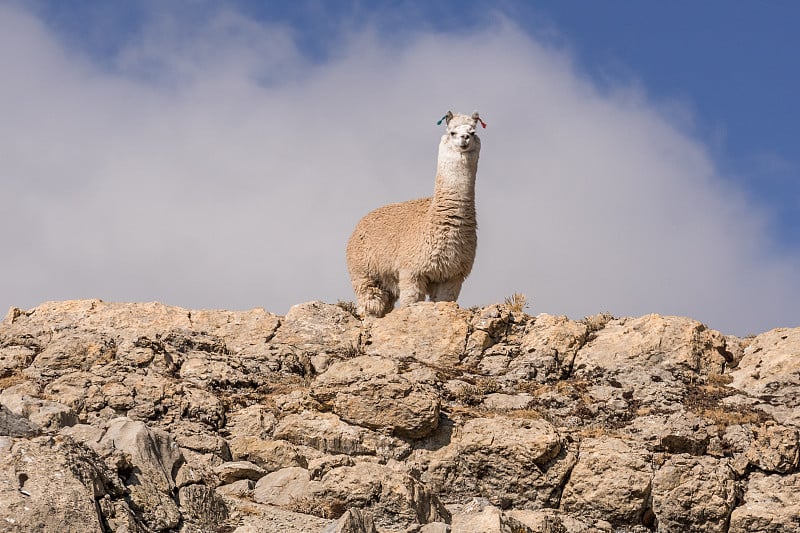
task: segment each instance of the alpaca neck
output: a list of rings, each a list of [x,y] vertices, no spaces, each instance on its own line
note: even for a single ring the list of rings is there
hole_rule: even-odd
[[[460,219],[465,222],[474,224],[475,214],[474,200],[475,196],[475,179],[477,171],[478,153],[474,151],[465,153],[454,151],[441,146],[439,153],[435,190],[431,207],[433,216],[437,218],[442,217]]]

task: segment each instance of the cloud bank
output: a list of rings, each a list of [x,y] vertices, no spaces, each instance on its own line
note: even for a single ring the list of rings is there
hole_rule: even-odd
[[[440,127],[434,124],[445,111],[480,112],[487,122],[478,177],[479,248],[477,261],[460,297],[461,306],[490,304],[518,291],[528,295],[529,311],[582,316],[606,310],[618,316],[654,313],[688,315],[727,333],[748,334],[779,326],[800,326],[800,258],[797,251],[777,250],[766,231],[768,217],[719,174],[705,146],[683,130],[685,120],[631,85],[600,89],[574,67],[567,53],[540,43],[503,19],[469,35],[418,33],[401,44],[388,42],[367,29],[354,32],[324,64],[308,61],[294,45],[292,28],[257,23],[231,11],[221,11],[188,30],[170,16],[156,17],[103,65],[63,43],[34,16],[8,5],[0,7],[0,117],[0,209],[4,222],[4,257],[0,265],[0,306],[32,307],[45,300],[94,297],[121,301],[157,301],[193,308],[264,308],[280,314],[300,301],[352,299],[343,250],[354,224],[366,212],[385,203],[431,195]]]

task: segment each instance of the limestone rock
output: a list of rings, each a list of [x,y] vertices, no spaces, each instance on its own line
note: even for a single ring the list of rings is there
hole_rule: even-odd
[[[798,430],[768,422],[765,426],[756,430],[756,437],[745,454],[749,463],[766,472],[775,472],[787,474],[796,470],[798,466],[799,453]]]
[[[315,413],[307,411],[297,415],[289,415],[282,420],[275,429],[274,439],[282,439],[297,444],[306,445],[327,453],[354,455],[374,455],[385,459],[392,458],[401,458],[410,452],[410,446],[399,439],[377,433],[364,428],[348,424],[332,413]]]
[[[98,457],[80,443],[64,438],[37,437],[32,439],[10,439],[0,446],[0,529],[4,531],[60,531],[74,533],[104,533],[103,509],[96,506],[96,501],[121,496],[121,485],[113,472],[108,469]]]
[[[368,528],[367,512],[380,532],[444,533],[465,528],[562,533],[676,531],[798,531],[799,379],[800,328],[773,330],[749,339],[724,336],[689,318],[653,316],[615,319],[605,313],[578,321],[544,314],[532,317],[502,304],[464,311],[452,303],[418,303],[378,319],[359,320],[342,306],[312,302],[295,307],[283,318],[264,311],[195,311],[154,303],[128,304],[89,300],[45,303],[31,310],[12,309],[0,324],[0,531],[91,531],[204,533],[212,530],[260,533],[283,531],[318,533],[349,511],[337,524]]]
[[[325,528],[321,533],[379,533],[375,526],[372,514],[368,512],[355,509],[348,509],[338,520]]]
[[[298,351],[310,353],[345,354],[358,349],[360,342],[359,320],[341,307],[315,301],[293,306],[288,312],[271,342],[272,345],[282,345]]]
[[[340,417],[347,422],[372,429],[386,431],[398,436],[414,438],[424,437],[436,429],[438,424],[440,403],[437,395],[427,387],[415,384],[400,373],[397,362],[387,358],[372,356],[360,356],[333,364],[311,384],[311,396],[325,406],[329,406]]]
[[[230,447],[232,456],[234,460],[252,462],[269,473],[283,468],[296,466],[303,467],[307,466],[307,460],[297,449],[297,447],[288,442],[281,440],[262,439],[258,437],[241,436],[231,440]]]
[[[270,473],[258,480],[253,493],[253,499],[257,502],[288,508],[296,501],[306,496],[309,490],[310,476],[306,469],[298,467],[289,467]]]
[[[734,473],[727,461],[705,456],[674,455],[654,474],[652,489],[652,506],[658,522],[658,531],[694,531],[725,532],[738,494]]]
[[[466,421],[448,445],[422,459],[428,466],[421,479],[437,491],[462,496],[479,495],[487,498],[495,505],[505,507],[511,505],[532,508],[550,507],[555,504],[560,496],[562,484],[575,462],[575,456],[562,445],[561,438],[554,426],[543,420],[533,419],[509,418],[499,416],[494,418],[477,418]]]
[[[744,355],[735,370],[730,373],[733,378],[730,386],[761,399],[760,407],[770,413],[779,423],[800,429],[800,412],[797,408],[800,404],[800,328],[790,329],[778,328],[756,336],[744,351]]]
[[[796,473],[787,476],[769,475],[754,473],[749,478],[743,498],[742,504],[734,510],[731,516],[729,533],[748,533],[752,532],[767,533],[776,533],[800,530],[800,474]]]
[[[369,340],[365,347],[366,354],[398,359],[416,359],[426,364],[451,366],[458,364],[465,353],[467,338],[470,328],[470,317],[468,312],[460,309],[454,302],[422,302],[397,309],[382,318],[371,321],[369,329]]]
[[[491,505],[486,505],[478,512],[458,513],[453,515],[452,522],[452,530],[461,533],[535,533],[535,531],[519,521],[503,512],[498,508]]]
[[[580,517],[606,521],[615,527],[641,524],[649,503],[652,474],[652,456],[644,447],[633,442],[611,437],[588,438],[581,442],[578,460],[565,487],[561,501],[561,509]]]
[[[426,486],[404,472],[383,465],[368,463],[358,463],[353,466],[348,466],[332,469],[323,476],[320,482],[313,482],[309,495],[315,506],[330,509],[355,507],[370,510],[373,514],[377,525],[384,527],[394,524],[407,526],[439,521],[450,522],[450,514],[435,495]]]
[[[174,477],[183,458],[179,448],[169,434],[161,430],[148,428],[144,423],[119,417],[110,423],[100,445],[109,445],[125,454],[130,463],[127,476],[123,481],[130,491],[130,497],[135,511],[140,512],[144,522],[154,529],[167,529],[176,527],[180,520],[180,513],[172,495],[175,485]]]
[[[540,313],[526,329],[525,334],[521,341],[520,350],[524,355],[516,360],[512,365],[511,369],[518,377],[526,379],[534,379],[541,382],[551,379],[563,378],[571,369],[577,352],[585,343],[588,337],[588,327],[584,324],[570,320],[564,316],[554,316]]]
[[[5,405],[0,404],[0,436],[21,437],[32,436],[38,433],[36,427],[30,423],[27,419],[10,411]]]
[[[214,473],[218,475],[223,484],[228,484],[243,479],[248,479],[256,481],[268,473],[264,469],[248,461],[236,461],[234,462],[226,462],[214,468]]]

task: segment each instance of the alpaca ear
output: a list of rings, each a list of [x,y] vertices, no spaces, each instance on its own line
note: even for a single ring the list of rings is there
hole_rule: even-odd
[[[479,114],[476,110],[472,115],[471,118],[477,123],[475,124],[480,123],[483,128],[486,128],[486,123],[480,118]]]
[[[437,121],[437,125],[441,125],[442,121],[446,121],[446,126],[450,121],[453,117],[452,111],[448,111],[447,114]]]

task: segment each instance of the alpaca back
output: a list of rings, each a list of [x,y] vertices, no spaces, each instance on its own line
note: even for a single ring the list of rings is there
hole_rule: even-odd
[[[421,229],[430,210],[431,198],[424,198],[399,203],[389,204],[374,210],[362,218],[357,225],[348,242],[346,256],[351,277],[355,274],[370,276],[377,276],[387,270],[396,271],[408,267],[410,262],[419,255],[424,244]]]

